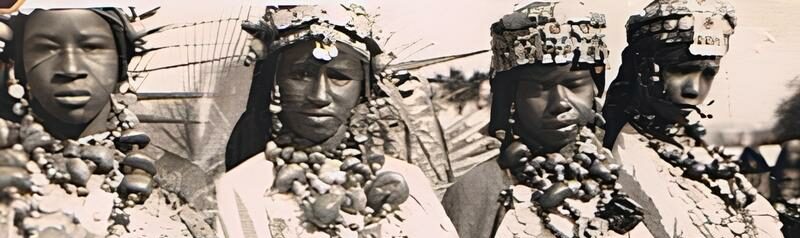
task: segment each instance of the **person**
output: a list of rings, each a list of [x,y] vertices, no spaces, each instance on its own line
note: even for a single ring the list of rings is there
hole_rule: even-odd
[[[706,130],[697,122],[690,122],[688,116],[694,111],[703,118],[711,118],[698,108],[705,100],[720,67],[720,60],[729,48],[730,37],[734,32],[737,20],[734,9],[728,1],[654,0],[641,13],[630,17],[627,26],[627,46],[623,52],[619,76],[611,83],[602,116],[607,120],[604,146],[612,150],[627,173],[619,178],[624,190],[645,208],[644,224],[655,237],[781,237],[780,229],[781,225],[774,210],[739,171],[738,163],[720,146],[711,145],[702,140]]]
[[[793,237],[800,233],[800,140],[791,140],[782,144],[782,149],[774,167],[770,170],[770,176],[772,180],[770,184],[770,193],[768,198],[780,216],[780,220],[784,225],[782,229],[784,237]]]
[[[415,79],[401,72],[390,73],[382,70],[387,65],[376,42],[378,32],[371,29],[374,21],[360,5],[311,5],[268,7],[264,18],[257,23],[246,23],[242,26],[259,40],[254,47],[258,53],[247,109],[238,122],[229,140],[226,163],[233,166],[216,183],[220,227],[219,236],[232,237],[455,237],[455,231],[440,205],[427,178],[418,167],[371,149],[385,131],[380,123],[387,114],[392,116],[393,108],[381,94],[387,92],[380,89],[381,84],[409,82]],[[251,156],[243,161],[236,161],[243,156]]]
[[[492,101],[489,133],[502,141],[499,158],[482,163],[465,174],[446,192],[442,203],[461,237],[608,237],[621,236],[644,237],[649,233],[639,223],[642,213],[641,208],[623,193],[616,182],[619,170],[612,161],[610,152],[603,149],[592,129],[598,125],[596,97],[602,94],[604,84],[605,62],[608,52],[604,39],[605,18],[603,14],[589,12],[580,1],[562,1],[555,3],[532,3],[506,16],[491,26],[492,44],[492,70],[494,74],[491,80]]]
[[[0,111],[0,213],[4,216],[0,225],[3,234],[22,237],[139,237],[144,235],[161,234],[171,236],[189,236],[187,228],[182,222],[158,216],[171,210],[160,196],[153,177],[156,173],[155,161],[142,150],[151,142],[147,135],[135,129],[140,122],[130,108],[138,99],[127,73],[127,66],[131,59],[145,53],[142,38],[155,31],[138,32],[131,25],[129,16],[116,7],[63,8],[52,2],[47,8],[37,8],[18,13],[3,21],[3,41],[7,43],[2,54],[3,80],[2,101],[10,103]],[[158,220],[161,224],[148,227],[138,225],[149,219]]]

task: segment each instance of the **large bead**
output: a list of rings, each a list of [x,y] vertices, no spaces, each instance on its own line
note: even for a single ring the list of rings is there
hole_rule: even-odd
[[[527,157],[529,153],[528,147],[523,144],[519,142],[512,142],[503,152],[497,161],[501,168],[507,169],[517,167],[524,163],[520,161],[523,157]]]
[[[140,173],[135,173],[131,174],[125,175],[122,182],[118,188],[118,190],[121,196],[126,197],[130,194],[137,194],[141,199],[136,202],[141,203],[149,196],[153,189],[154,182],[152,177],[146,174]]]
[[[573,195],[573,191],[568,187],[566,183],[562,182],[558,182],[546,189],[543,195],[537,199],[538,204],[545,210],[557,207],[563,203],[565,199]]]
[[[280,169],[278,172],[273,185],[273,188],[277,190],[278,192],[285,193],[290,191],[292,187],[292,183],[295,181],[305,184],[307,180],[304,169],[296,164],[288,164]]]
[[[380,210],[384,203],[392,205],[399,205],[406,201],[410,195],[409,192],[409,188],[404,178],[401,174],[394,172],[385,172],[378,175],[366,189],[367,199],[367,205],[371,208],[377,211]]]
[[[335,224],[340,218],[340,209],[344,199],[342,195],[331,193],[327,193],[329,194],[324,194],[316,198],[316,199],[311,206],[311,210],[310,217],[307,218],[318,227],[326,227],[329,225]]]
[[[355,214],[362,211],[366,208],[367,204],[367,197],[363,188],[358,187],[354,187],[347,190],[345,194],[349,201],[342,207],[342,210],[346,212],[351,214]]]
[[[305,152],[301,151],[294,151],[292,154],[291,158],[289,161],[289,162],[294,163],[304,163],[308,161],[309,160],[308,156]]]
[[[23,151],[12,149],[5,149],[0,151],[0,166],[16,167],[20,168],[24,168],[26,164],[30,159],[27,153]]]
[[[706,171],[706,165],[698,162],[696,162],[687,168],[684,172],[683,176],[684,176],[691,179],[698,179],[702,178],[702,176]]]
[[[385,156],[381,154],[371,154],[373,155],[369,155],[366,160],[368,164],[377,164],[384,165],[385,161]]]
[[[74,158],[79,158],[81,155],[81,151],[80,144],[77,142],[73,140],[66,140],[61,143],[64,147],[62,153],[63,157]]]
[[[600,186],[596,181],[592,180],[583,180],[581,186],[581,190],[585,191],[584,192],[584,196],[580,198],[582,201],[587,202],[596,196],[601,192]]]
[[[71,159],[67,159],[66,166],[68,171],[70,175],[70,182],[75,185],[83,187],[87,184],[92,173],[90,169],[86,163],[80,159],[73,158]]]
[[[44,132],[35,132],[24,138],[22,145],[25,150],[30,153],[36,148],[42,148],[48,150],[52,149],[51,145],[52,145],[54,139],[48,134]]]
[[[32,184],[29,174],[27,170],[23,168],[9,167],[0,167],[0,188],[15,187],[24,192],[29,191]]]
[[[720,179],[732,179],[734,176],[737,170],[736,165],[730,165],[730,163],[721,163],[717,160],[714,160],[710,165],[708,168],[710,173],[711,174],[713,178]]]
[[[94,172],[96,174],[105,174],[111,171],[114,167],[114,157],[114,153],[111,149],[101,146],[96,145],[94,146],[87,146],[82,148],[81,154],[81,158],[87,160],[94,162],[97,167]]]
[[[9,123],[2,119],[0,119],[0,148],[5,148],[9,147],[14,144],[13,143],[11,136],[11,129]]]
[[[132,130],[125,130],[119,138],[118,141],[120,143],[132,146],[135,145],[140,149],[144,148],[149,144],[151,140],[149,136],[145,133],[140,131]]]
[[[599,178],[605,182],[613,182],[616,178],[612,173],[610,169],[609,169],[598,160],[595,160],[589,170],[591,176],[598,178]]]
[[[140,169],[146,172],[152,176],[156,175],[157,171],[156,167],[155,162],[151,157],[144,153],[140,151],[136,151],[128,154],[121,163],[124,165],[129,166],[136,169]]]

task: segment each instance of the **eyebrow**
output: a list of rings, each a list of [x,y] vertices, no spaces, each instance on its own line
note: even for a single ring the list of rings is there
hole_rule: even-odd
[[[27,35],[29,36],[25,39],[36,38],[42,38],[47,39],[53,41],[56,37],[55,35],[51,34],[48,32],[36,32],[31,35]]]
[[[113,40],[113,35],[110,36],[105,34],[100,34],[93,32],[87,32],[85,33],[80,33],[83,38],[83,39],[87,39],[98,38],[109,40]]]

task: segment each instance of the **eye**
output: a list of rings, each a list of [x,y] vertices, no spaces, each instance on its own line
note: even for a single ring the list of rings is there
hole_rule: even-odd
[[[292,70],[289,73],[290,78],[297,80],[304,80],[306,77],[308,75],[306,70],[302,68],[296,68]]]
[[[714,67],[706,67],[702,72],[704,76],[709,77],[713,77],[718,73],[719,69],[720,68]]]
[[[326,73],[327,78],[334,84],[338,86],[344,86],[350,83],[352,80],[350,77],[336,70],[327,70]]]
[[[580,78],[578,79],[574,79],[565,81],[562,85],[570,89],[574,89],[582,87],[588,85],[589,81],[589,79],[585,78]]]
[[[82,49],[87,52],[90,52],[104,48],[103,47],[103,46],[99,44],[89,43],[87,43],[82,45]]]

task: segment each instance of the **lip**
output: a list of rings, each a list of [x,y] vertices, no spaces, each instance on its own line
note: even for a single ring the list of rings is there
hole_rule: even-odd
[[[575,131],[578,127],[578,125],[576,124],[572,124],[561,128],[556,129],[556,131],[563,132],[570,132]]]
[[[333,113],[318,111],[297,111],[296,113],[311,117],[333,117],[334,115]]]
[[[576,127],[579,122],[575,119],[570,119],[572,120],[553,120],[545,121],[541,124],[543,129],[552,130],[569,130],[574,127]]]
[[[92,96],[90,92],[86,90],[65,90],[63,91],[59,91],[54,94],[54,98],[56,102],[64,106],[72,108],[79,108],[84,106],[90,102]]]

